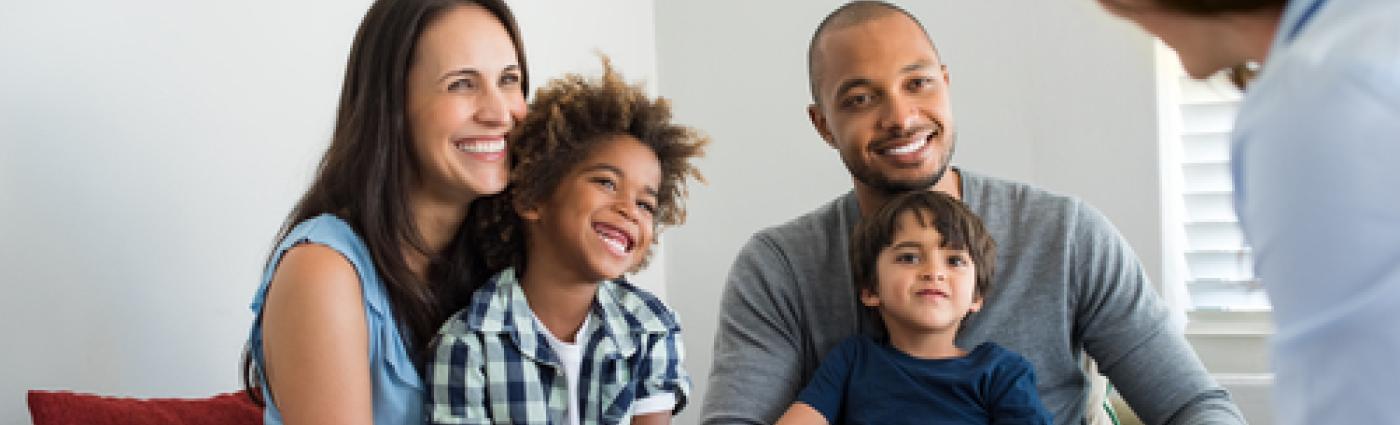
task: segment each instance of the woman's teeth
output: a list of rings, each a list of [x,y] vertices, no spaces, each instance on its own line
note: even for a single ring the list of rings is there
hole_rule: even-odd
[[[470,153],[497,153],[502,152],[505,148],[505,140],[495,140],[493,141],[459,142],[454,145],[459,151]]]

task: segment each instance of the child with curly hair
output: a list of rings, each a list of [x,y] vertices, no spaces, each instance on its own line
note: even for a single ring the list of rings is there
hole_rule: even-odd
[[[593,81],[573,74],[554,81],[538,92],[524,120],[508,142],[512,165],[508,191],[485,202],[493,222],[477,223],[476,241],[481,242],[487,268],[501,271],[476,291],[467,307],[450,318],[439,331],[427,372],[429,422],[435,424],[571,424],[666,423],[685,405],[691,383],[681,364],[683,349],[676,315],[656,297],[621,278],[645,265],[660,229],[683,222],[687,178],[702,179],[690,160],[701,156],[708,139],[693,129],[672,123],[669,103],[664,99],[650,100],[640,86],[626,84],[604,57],[602,77]]]

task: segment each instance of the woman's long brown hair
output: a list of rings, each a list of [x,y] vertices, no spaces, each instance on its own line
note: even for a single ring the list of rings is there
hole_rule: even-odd
[[[415,47],[424,28],[449,9],[467,4],[480,5],[497,18],[506,28],[514,44],[521,73],[522,91],[529,93],[524,50],[516,20],[504,0],[377,0],[365,15],[356,34],[349,55],[331,144],[321,161],[314,181],[278,231],[279,242],[299,223],[322,214],[334,214],[348,223],[367,245],[375,267],[385,287],[395,319],[420,370],[430,340],[446,317],[465,305],[472,291],[485,279],[476,245],[462,226],[446,248],[436,254],[427,249],[413,222],[407,197],[418,170],[411,151],[411,136],[406,116],[407,78]],[[263,403],[259,389],[261,373],[253,362],[250,347],[245,347],[241,369],[246,393],[257,403]],[[404,256],[408,252],[419,252],[429,259],[427,282],[413,275]],[[466,220],[470,221],[481,210],[474,205]]]

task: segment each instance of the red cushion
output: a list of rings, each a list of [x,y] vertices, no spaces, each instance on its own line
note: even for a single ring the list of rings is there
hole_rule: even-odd
[[[63,391],[28,391],[28,403],[34,425],[253,425],[261,424],[262,409],[252,403],[244,393],[239,392],[217,395],[209,398],[195,399],[144,399],[109,397]]]

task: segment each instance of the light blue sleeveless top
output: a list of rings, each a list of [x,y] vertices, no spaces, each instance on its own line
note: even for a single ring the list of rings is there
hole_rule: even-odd
[[[374,423],[378,425],[412,424],[421,425],[423,421],[424,385],[415,367],[393,314],[387,293],[374,265],[368,248],[347,223],[330,214],[324,214],[300,223],[290,231],[274,252],[251,305],[255,318],[249,336],[249,346],[255,363],[259,368],[259,380],[266,406],[264,413],[264,423],[270,425],[282,425],[282,418],[268,389],[260,367],[264,364],[261,316],[267,293],[277,265],[287,250],[304,243],[324,245],[340,253],[352,264],[358,273],[364,299],[369,345],[368,349],[373,399],[372,404]]]

